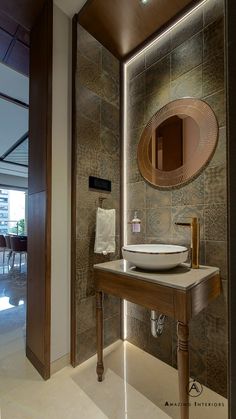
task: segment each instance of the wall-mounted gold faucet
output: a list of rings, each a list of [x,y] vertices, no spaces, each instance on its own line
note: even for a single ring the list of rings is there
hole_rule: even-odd
[[[176,222],[175,224],[180,226],[184,226],[191,227],[191,268],[196,269],[200,268],[199,267],[199,263],[200,245],[200,223],[197,217],[193,217],[190,223]]]

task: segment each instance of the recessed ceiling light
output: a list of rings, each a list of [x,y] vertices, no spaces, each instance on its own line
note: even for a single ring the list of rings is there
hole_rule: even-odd
[[[140,1],[143,5],[147,4],[150,0],[140,0]]]

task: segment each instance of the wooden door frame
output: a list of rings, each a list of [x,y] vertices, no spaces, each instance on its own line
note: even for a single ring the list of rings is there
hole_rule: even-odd
[[[51,182],[52,160],[52,64],[53,42],[53,0],[46,0],[32,28],[32,32],[35,31],[34,36],[31,40],[30,95],[29,120],[30,138],[29,161],[29,182],[28,197],[29,201],[28,224],[32,228],[29,232],[28,265],[28,271],[27,300],[26,345],[26,355],[31,362],[45,380],[50,378],[51,344],[51,197],[52,193]],[[38,72],[33,61],[37,55],[37,50],[33,51],[34,45],[37,41],[37,33],[43,37],[45,48],[38,52],[42,54],[42,74]],[[29,306],[34,291],[33,284],[37,285],[34,292],[38,294],[34,299],[37,308],[38,317],[34,317],[34,307]],[[34,265],[34,260],[41,261],[43,267],[40,273],[39,267]],[[39,89],[43,99],[38,104],[37,89]],[[36,244],[31,237],[40,237]],[[41,226],[41,230],[37,231],[37,220]],[[37,128],[40,128],[41,137],[37,136]],[[34,213],[39,219],[33,221]],[[36,342],[40,343],[38,348]]]

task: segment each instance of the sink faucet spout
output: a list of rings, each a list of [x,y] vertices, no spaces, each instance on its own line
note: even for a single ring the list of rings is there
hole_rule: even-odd
[[[180,222],[176,222],[175,224],[180,226],[184,226],[191,227],[191,268],[196,269],[200,268],[199,267],[199,263],[200,245],[200,223],[197,217],[193,217],[190,223]]]

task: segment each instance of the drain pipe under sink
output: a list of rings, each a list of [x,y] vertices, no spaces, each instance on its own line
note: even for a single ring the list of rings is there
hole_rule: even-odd
[[[151,310],[151,319],[150,317],[151,325],[151,330],[152,336],[156,338],[162,335],[164,327],[164,324],[166,316],[164,314],[160,314],[159,317],[157,313],[155,310]]]

